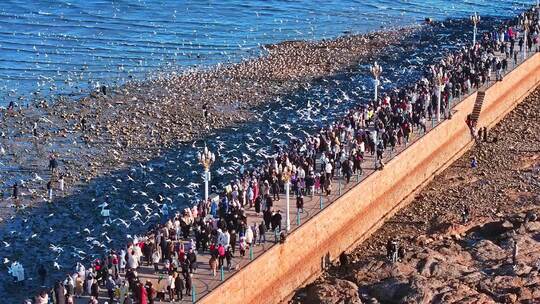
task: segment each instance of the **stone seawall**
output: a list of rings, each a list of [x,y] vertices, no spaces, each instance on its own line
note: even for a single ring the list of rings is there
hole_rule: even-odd
[[[346,193],[289,235],[285,244],[275,245],[199,301],[203,303],[278,303],[284,300],[296,289],[321,273],[325,261],[336,259],[341,252],[351,249],[364,240],[397,211],[408,203],[415,193],[419,190],[437,174],[465,152],[472,144],[471,137],[465,122],[466,117],[472,110],[477,94],[473,94],[453,108],[453,118],[443,122],[386,164],[385,169],[374,173],[357,186]],[[498,122],[531,92],[540,82],[540,54],[536,54],[505,77],[503,81],[495,84],[486,91],[486,96],[480,117],[479,127],[492,126]]]

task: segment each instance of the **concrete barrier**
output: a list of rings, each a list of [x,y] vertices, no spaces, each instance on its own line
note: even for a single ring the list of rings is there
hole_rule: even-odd
[[[274,246],[199,301],[203,303],[278,303],[284,300],[299,287],[321,273],[325,262],[337,258],[339,254],[352,248],[364,240],[397,211],[410,202],[414,195],[418,191],[436,175],[464,153],[472,144],[470,133],[465,123],[466,116],[472,112],[476,96],[476,92],[464,100],[454,108],[455,112],[452,119],[443,122],[386,164],[385,169],[374,173],[290,234],[285,244]],[[506,76],[503,81],[495,84],[486,91],[486,97],[479,121],[478,127],[492,126],[498,122],[531,92],[540,82],[540,54],[536,54]]]

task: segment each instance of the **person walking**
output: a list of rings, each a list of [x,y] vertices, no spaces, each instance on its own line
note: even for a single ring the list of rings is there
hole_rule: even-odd
[[[303,196],[300,192],[298,196],[297,195],[296,206],[300,213],[303,213],[304,211],[304,201]]]
[[[227,269],[230,271],[232,268],[232,260],[234,256],[234,254],[231,249],[231,247],[230,247],[226,249],[225,257],[227,265]]]
[[[48,195],[49,202],[52,202],[53,196],[52,180],[49,180],[46,186]]]
[[[77,273],[76,275],[75,284],[74,294],[76,298],[80,298],[83,294],[83,289],[84,281],[81,275]]]
[[[190,272],[185,278],[185,285],[186,295],[190,295],[192,291],[192,275]]]
[[[515,268],[516,264],[517,266],[517,259],[519,251],[518,242],[517,238],[514,238],[513,241],[512,262]]]
[[[272,217],[272,221],[271,219],[272,225],[272,229],[275,231],[281,231],[281,224],[282,218],[280,210],[278,210]]]
[[[169,274],[167,278],[167,289],[169,297],[169,301],[174,301],[175,295],[175,277],[178,275],[176,274],[178,273],[174,272]]]
[[[45,287],[46,283],[47,270],[45,268],[43,264],[40,264],[38,271],[39,281],[41,285],[39,286],[44,287]]]
[[[266,209],[263,213],[263,217],[265,228],[266,226],[266,230],[270,230],[272,219],[272,215],[273,217],[272,211],[270,209]]]
[[[137,288],[139,304],[148,304],[148,295],[145,287],[142,283],[138,283]]]
[[[58,180],[59,184],[59,189],[62,194],[64,191],[65,182],[64,179],[64,175],[62,174],[61,173]]]
[[[183,290],[185,289],[185,285],[181,275],[177,275],[175,279],[175,291],[177,299],[177,300],[182,301],[183,299]]]
[[[477,169],[478,163],[477,158],[474,156],[472,157],[471,158],[471,168],[475,169],[476,167]]]
[[[66,293],[65,289],[63,285],[60,281],[57,281],[53,290],[54,296],[53,295],[54,303],[57,304],[66,304]]]
[[[264,222],[260,222],[259,227],[258,225],[259,233],[259,245],[266,242],[266,235],[267,227]]]
[[[42,290],[39,295],[37,295],[34,299],[34,303],[37,304],[48,304],[49,302],[49,296],[47,292],[48,291]]]
[[[112,276],[110,275],[109,274],[106,280],[105,287],[107,290],[108,295],[109,299],[110,302],[113,303],[115,294],[116,284]]]
[[[243,258],[245,255],[245,253],[248,246],[246,241],[246,237],[245,236],[241,236],[240,238],[239,247],[240,254]]]
[[[156,290],[153,286],[152,282],[151,282],[147,280],[144,287],[146,290],[148,302],[150,304],[154,304],[154,300],[156,297]],[[111,303],[113,303],[112,300]]]
[[[196,272],[197,268],[197,256],[193,248],[190,248],[187,254],[187,256],[186,263],[187,261],[189,265],[189,269],[190,273]]]
[[[154,268],[154,274],[157,274],[159,271],[159,263],[161,259],[161,255],[159,251],[159,246],[158,248],[157,246],[152,255],[152,260]]]
[[[12,196],[14,200],[17,200],[19,196],[19,192],[18,185],[16,182],[13,186],[13,189]]]
[[[124,303],[127,297],[128,298],[129,296],[129,285],[127,280],[123,280],[119,288],[119,303]]]
[[[54,154],[52,152],[51,155],[49,157],[49,163],[48,168],[51,172],[51,173],[53,176],[58,166],[58,162]]]
[[[246,229],[245,236],[245,240],[247,244],[247,248],[249,248],[254,242],[254,234],[252,229],[251,226],[248,225]]]

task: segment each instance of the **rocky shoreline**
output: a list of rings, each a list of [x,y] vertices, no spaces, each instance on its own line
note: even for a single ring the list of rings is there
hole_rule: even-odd
[[[501,122],[489,132],[488,142],[479,142],[469,151],[437,177],[405,208],[399,212],[361,245],[335,263],[315,282],[299,290],[290,302],[295,303],[428,303],[433,302],[456,303],[535,303],[540,301],[540,252],[538,248],[540,240],[540,194],[540,89],[537,89]],[[397,238],[406,250],[405,259],[393,264],[385,257],[387,240]],[[470,213],[469,222],[463,223],[462,218],[466,205]],[[476,157],[479,165],[476,169],[471,169],[471,157]],[[515,241],[518,245],[515,265],[512,259]]]
[[[389,45],[397,44],[418,29],[412,27],[393,31],[341,37],[336,39],[313,42],[295,41],[266,46],[268,55],[232,65],[220,66],[202,71],[189,71],[181,74],[159,75],[144,82],[130,82],[121,87],[93,93],[77,101],[61,97],[49,106],[44,102],[29,108],[16,108],[13,112],[3,111],[0,123],[2,130],[0,164],[4,172],[1,181],[3,198],[9,197],[14,182],[24,181],[20,188],[21,194],[17,204],[26,207],[32,207],[46,200],[45,184],[49,178],[46,169],[49,153],[55,153],[65,174],[66,191],[61,195],[66,195],[95,178],[137,162],[145,162],[179,143],[192,141],[213,130],[243,122],[253,118],[253,108],[267,102],[271,102],[281,95],[308,84],[311,80],[324,76],[328,76],[353,66],[363,59],[368,59]],[[12,214],[10,209],[3,206],[1,213],[3,219]],[[206,119],[202,108],[207,110],[209,114]]]

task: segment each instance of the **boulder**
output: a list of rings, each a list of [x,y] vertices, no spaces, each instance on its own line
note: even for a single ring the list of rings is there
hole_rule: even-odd
[[[305,289],[305,303],[322,304],[340,303],[345,304],[361,304],[358,291],[358,286],[351,281],[333,278],[332,278],[327,281],[313,284],[309,286]]]
[[[482,239],[473,245],[471,252],[473,257],[477,260],[481,262],[497,262],[506,259],[510,253],[506,251],[491,241],[486,239]]]

